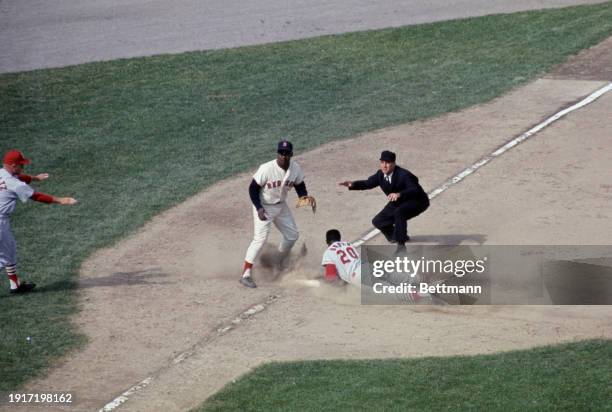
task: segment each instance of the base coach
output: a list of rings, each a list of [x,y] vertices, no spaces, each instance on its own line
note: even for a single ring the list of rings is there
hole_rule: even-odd
[[[372,219],[372,224],[381,231],[389,242],[398,244],[397,252],[405,251],[405,242],[409,241],[407,229],[407,221],[425,211],[429,206],[429,198],[419,183],[419,179],[409,171],[396,165],[396,156],[393,152],[386,150],[381,153],[380,160],[380,169],[366,180],[348,181],[339,184],[351,190],[368,190],[379,186],[387,197],[389,201],[385,207]]]

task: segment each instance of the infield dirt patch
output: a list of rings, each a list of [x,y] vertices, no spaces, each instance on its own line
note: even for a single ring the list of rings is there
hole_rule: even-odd
[[[581,52],[577,55],[572,57],[564,64],[559,66],[548,75],[547,78],[560,79],[604,80],[607,81],[612,81],[612,37],[607,39],[595,46]]]

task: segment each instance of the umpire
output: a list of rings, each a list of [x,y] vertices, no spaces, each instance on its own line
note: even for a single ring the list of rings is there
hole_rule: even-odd
[[[396,165],[396,156],[393,152],[386,150],[381,153],[380,160],[380,169],[366,180],[346,181],[339,184],[346,187],[350,190],[368,190],[380,186],[390,202],[372,219],[372,224],[381,231],[389,242],[398,244],[397,252],[405,251],[405,242],[410,240],[407,231],[407,221],[425,211],[429,206],[429,198],[419,183],[418,178],[409,171]]]

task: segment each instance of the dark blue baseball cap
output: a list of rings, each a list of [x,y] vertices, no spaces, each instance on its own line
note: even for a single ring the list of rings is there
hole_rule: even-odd
[[[280,140],[282,141],[278,142],[277,148],[277,152],[279,153],[283,152],[284,153],[289,152],[287,153],[291,153],[293,152],[293,148],[292,143],[286,140]]]

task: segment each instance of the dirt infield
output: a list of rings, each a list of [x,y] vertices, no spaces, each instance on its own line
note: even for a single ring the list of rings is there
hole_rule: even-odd
[[[580,53],[572,58],[565,64],[558,67],[546,77],[556,79],[572,79],[595,80],[603,80],[612,81],[612,54],[610,51],[612,48],[612,37],[593,47]]]
[[[368,176],[377,168],[377,154],[385,147],[398,152],[398,163],[415,172],[428,191],[514,136],[612,80],[602,67],[612,54],[610,39],[580,56],[591,61],[588,70],[571,71],[568,66],[559,68],[548,78],[538,80],[489,103],[433,119],[380,130],[301,154],[296,141],[297,159],[306,171],[309,190],[318,198],[319,210],[315,216],[306,210],[293,210],[302,234],[296,253],[304,243],[308,251],[294,271],[275,283],[263,269],[254,271],[260,287],[250,291],[237,284],[241,263],[253,230],[247,189],[250,175],[242,175],[222,182],[157,217],[134,236],[96,254],[82,266],[81,313],[75,321],[90,338],[90,344],[55,368],[46,378],[29,384],[28,389],[73,391],[77,403],[68,410],[96,410],[145,378],[154,378],[122,407],[126,410],[182,410],[195,406],[235,377],[266,361],[298,359],[395,357],[486,353],[594,337],[612,338],[612,314],[608,307],[377,307],[360,305],[357,294],[324,288],[312,289],[295,286],[291,279],[316,275],[326,230],[335,226],[352,240],[369,228],[371,218],[385,202],[379,191],[350,193],[337,186],[338,181]],[[435,199],[429,211],[409,225],[415,243],[556,244],[612,244],[610,145],[608,121],[612,106],[611,92],[601,99],[559,121]],[[232,325],[232,320],[254,304],[269,301],[264,310],[219,335],[220,326]],[[575,60],[569,64],[587,68]]]

